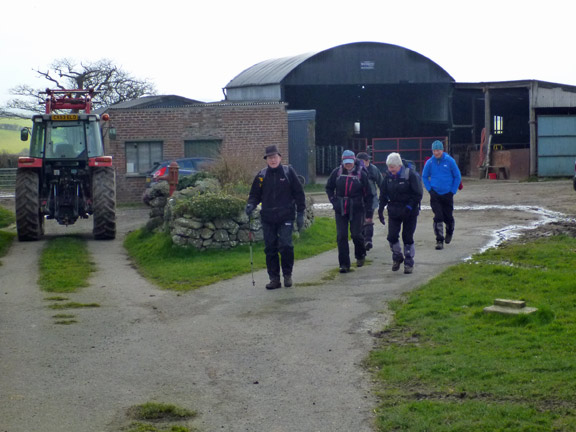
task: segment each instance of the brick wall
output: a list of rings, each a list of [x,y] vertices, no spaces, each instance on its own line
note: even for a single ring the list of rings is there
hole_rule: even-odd
[[[288,123],[286,105],[282,103],[263,103],[245,104],[216,103],[174,108],[129,109],[109,109],[110,118],[109,125],[116,129],[116,139],[111,141],[107,133],[104,141],[106,154],[112,155],[117,177],[117,202],[140,202],[145,188],[145,176],[126,173],[125,143],[129,141],[163,141],[163,159],[172,159],[184,157],[184,141],[198,139],[218,139],[222,141],[221,151],[223,155],[230,155],[242,160],[256,171],[265,166],[262,158],[266,145],[277,145],[283,157],[283,163],[288,163]]]

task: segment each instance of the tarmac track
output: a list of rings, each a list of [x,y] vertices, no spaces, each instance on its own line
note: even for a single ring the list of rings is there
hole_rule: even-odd
[[[127,424],[126,411],[131,406],[151,401],[173,403],[199,412],[199,417],[190,423],[202,431],[299,432],[367,432],[373,430],[373,408],[378,404],[371,387],[371,377],[361,365],[376,341],[373,336],[392,318],[386,303],[423,284],[449,266],[458,263],[496,241],[495,231],[512,225],[529,226],[542,218],[543,208],[574,216],[576,196],[569,181],[538,183],[468,180],[454,201],[459,208],[498,204],[505,207],[456,211],[456,230],[453,242],[441,251],[434,250],[431,211],[424,205],[416,235],[416,266],[413,275],[390,271],[391,257],[385,239],[385,228],[376,224],[375,247],[368,255],[369,265],[323,284],[320,277],[338,266],[335,250],[295,264],[294,288],[265,291],[266,272],[255,272],[256,287],[250,273],[184,294],[160,290],[134,270],[121,244],[125,233],[145,223],[147,209],[124,209],[118,212],[119,235],[115,241],[91,241],[91,219],[65,228],[47,222],[47,238],[66,232],[84,233],[97,268],[89,287],[68,296],[72,302],[99,303],[102,307],[73,311],[78,322],[72,325],[56,325],[45,294],[37,288],[37,260],[45,241],[15,243],[0,267],[0,432],[101,432],[118,431]],[[533,213],[506,206],[529,206]]]

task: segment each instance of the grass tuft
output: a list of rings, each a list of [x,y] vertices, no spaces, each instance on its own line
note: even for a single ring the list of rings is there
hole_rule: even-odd
[[[187,419],[195,417],[198,414],[194,411],[182,408],[175,405],[155,402],[148,402],[143,404],[132,407],[129,411],[129,416],[136,420],[176,420]]]
[[[67,302],[69,303],[59,304],[53,304],[48,306],[48,308],[55,310],[66,309],[70,309],[91,308],[95,308],[100,307],[100,305],[96,303],[85,303],[71,302]]]
[[[159,427],[158,425],[154,425],[145,423],[133,422],[126,430],[122,429],[126,432],[192,432],[197,429],[191,429],[185,426],[174,425],[165,427]]]
[[[77,323],[77,321],[75,320],[57,320],[59,321],[55,321],[54,324],[59,325],[69,325]]]

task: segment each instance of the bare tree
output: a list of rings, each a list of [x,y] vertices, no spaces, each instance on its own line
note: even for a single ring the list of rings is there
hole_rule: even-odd
[[[106,107],[117,103],[156,93],[155,86],[147,80],[136,79],[115,65],[109,59],[102,59],[92,63],[88,62],[76,62],[67,58],[54,61],[47,70],[34,69],[36,73],[48,81],[47,89],[86,89],[93,88],[99,93],[94,97],[93,104],[94,108]],[[4,110],[8,109],[32,113],[43,112],[45,95],[41,94],[46,89],[36,89],[24,84],[10,89],[10,94],[18,97],[8,101]]]

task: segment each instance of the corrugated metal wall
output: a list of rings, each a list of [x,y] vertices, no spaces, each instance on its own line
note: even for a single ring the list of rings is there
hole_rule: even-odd
[[[576,158],[576,116],[545,116],[541,115],[537,117],[538,133],[538,176],[543,177],[547,177],[570,176],[574,175],[574,165]]]

